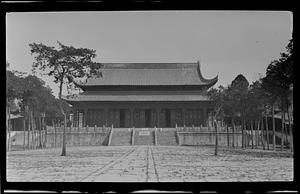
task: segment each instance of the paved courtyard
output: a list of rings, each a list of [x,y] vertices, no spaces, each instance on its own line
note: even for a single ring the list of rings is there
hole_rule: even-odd
[[[77,182],[184,182],[221,181],[293,181],[293,157],[291,153],[285,152],[277,152],[247,149],[243,150],[239,148],[234,149],[222,148],[219,149],[219,156],[214,156],[214,147],[195,147],[173,146],[115,146],[107,147],[88,146],[84,147],[67,147],[67,157],[60,156],[61,148],[39,150],[21,151],[15,151],[7,153],[7,181],[48,182],[58,181]]]

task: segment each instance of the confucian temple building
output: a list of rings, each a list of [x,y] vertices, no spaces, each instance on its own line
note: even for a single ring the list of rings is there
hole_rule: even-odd
[[[202,75],[200,68],[200,61],[193,63],[104,63],[101,71],[103,75],[89,78],[84,82],[78,82],[75,84],[84,91],[77,95],[69,95],[64,98],[68,103],[72,105],[74,112],[72,121],[74,126],[113,126],[116,128],[129,128],[133,127],[140,128],[148,128],[152,127],[163,128],[172,128],[176,126],[205,126],[210,125],[209,119],[212,103],[205,92],[218,81],[218,77],[211,79],[205,79]]]

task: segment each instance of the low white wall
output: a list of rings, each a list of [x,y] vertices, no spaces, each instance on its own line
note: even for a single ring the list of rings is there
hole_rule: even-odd
[[[215,133],[213,132],[177,132],[178,134],[179,140],[179,144],[182,145],[215,145]],[[233,134],[232,133],[226,134],[228,133],[220,132],[222,133],[218,133],[218,145],[223,146],[227,146],[228,144],[228,139],[229,141],[229,145],[232,146],[233,136]],[[242,142],[242,134],[240,133],[234,133],[234,136],[235,146],[241,146]]]

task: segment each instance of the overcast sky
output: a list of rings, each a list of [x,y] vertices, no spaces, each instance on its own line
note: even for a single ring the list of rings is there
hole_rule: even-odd
[[[273,60],[279,58],[280,52],[284,52],[286,46],[291,38],[293,26],[292,13],[288,12],[236,11],[154,11],[132,11],[122,12],[115,11],[111,12],[66,12],[56,13],[52,12],[42,13],[8,13],[6,19],[6,59],[11,65],[10,69],[30,73],[33,60],[30,51],[29,44],[35,42],[57,47],[57,40],[66,45],[95,49],[97,56],[95,61],[100,62],[190,62],[201,61],[201,70],[204,77],[208,79],[218,75],[220,79],[215,86],[221,85],[226,86],[240,73],[244,75],[250,83],[259,78],[259,74],[264,76],[268,64]],[[50,78],[42,77],[52,89],[56,97],[58,94],[58,85],[54,84]]]

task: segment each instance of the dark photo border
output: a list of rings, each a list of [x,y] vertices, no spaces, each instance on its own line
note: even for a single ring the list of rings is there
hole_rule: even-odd
[[[254,192],[291,191],[298,191],[297,168],[298,142],[296,138],[298,137],[297,123],[297,119],[294,119],[294,126],[295,130],[294,139],[294,181],[288,182],[210,182],[198,182],[184,183],[180,182],[164,183],[114,183],[92,183],[70,182],[6,182],[6,147],[5,142],[6,134],[4,125],[5,121],[4,105],[5,101],[4,96],[4,87],[1,87],[2,107],[3,114],[1,114],[2,121],[1,140],[1,174],[1,191],[7,192],[11,190],[16,191],[32,191],[36,190],[41,191],[57,192],[68,191],[91,192],[104,192],[113,191],[119,193],[127,193],[135,191],[147,190],[166,191],[185,191],[198,192],[202,191],[227,192],[231,193],[234,192],[242,193],[247,191]],[[293,22],[295,23],[297,14],[293,5],[275,5],[273,2],[272,5],[263,5],[259,8],[255,5],[262,5],[253,2],[247,7],[242,7],[237,4],[231,5],[227,3],[222,5],[212,1],[212,5],[208,5],[202,1],[197,3],[191,3],[187,1],[172,3],[161,0],[153,1],[123,1],[119,2],[107,1],[56,1],[55,3],[45,2],[2,2],[0,6],[1,18],[1,37],[0,41],[1,47],[3,69],[0,73],[4,73],[4,64],[6,61],[5,53],[6,47],[5,43],[6,37],[6,22],[5,18],[7,13],[14,12],[48,12],[57,11],[61,12],[76,11],[145,11],[158,10],[162,11],[167,10],[255,10],[289,11],[293,12]],[[296,33],[296,25],[293,25],[293,33],[294,41],[297,42]],[[295,113],[294,117],[296,116],[297,104],[295,100]],[[297,83],[295,82],[294,87],[297,88]],[[248,4],[242,1],[240,3]],[[0,77],[4,79],[5,75]]]

